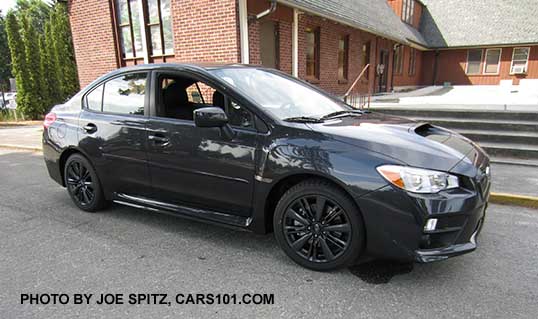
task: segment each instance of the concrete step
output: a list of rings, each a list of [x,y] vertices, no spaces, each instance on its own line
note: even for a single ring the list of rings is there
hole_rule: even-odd
[[[512,143],[481,142],[479,144],[490,156],[495,157],[508,157],[522,159],[534,160],[538,160],[538,146],[529,145]]]
[[[532,160],[534,159],[524,159],[512,157],[496,156],[498,157],[492,157],[491,160],[492,163],[504,164],[515,165],[523,166],[538,167],[538,159]]]
[[[467,137],[481,145],[492,158],[492,161],[497,161],[501,163],[513,163],[521,165],[536,165],[538,161],[538,112],[523,112],[479,110],[460,110],[393,108],[374,109],[374,111],[409,118],[417,121],[426,122],[457,131]]]
[[[475,129],[497,131],[509,131],[532,132],[538,132],[538,122],[526,121],[501,120],[485,119],[475,119],[471,120],[458,118],[438,118],[416,117],[408,117],[417,121],[422,121],[450,129]]]
[[[520,131],[509,131],[487,130],[463,129],[459,129],[456,131],[474,141],[479,143],[486,142],[509,143],[518,143],[522,144],[538,146],[538,132]]]
[[[538,122],[538,106],[536,112],[511,111],[473,110],[446,110],[424,109],[415,109],[389,108],[371,109],[372,111],[406,117],[424,117],[428,118],[432,117],[439,118],[455,118],[468,120],[475,119],[491,119],[495,120],[526,121]]]

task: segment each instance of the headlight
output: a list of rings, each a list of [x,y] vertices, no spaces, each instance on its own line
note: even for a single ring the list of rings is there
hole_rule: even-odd
[[[377,167],[377,170],[384,178],[397,187],[415,193],[436,193],[440,191],[459,187],[458,177],[443,172],[395,165],[384,165]]]

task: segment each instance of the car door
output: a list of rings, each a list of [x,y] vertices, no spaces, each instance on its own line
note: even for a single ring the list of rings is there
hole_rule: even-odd
[[[163,202],[194,207],[243,216],[250,216],[255,168],[255,156],[258,134],[252,123],[236,121],[238,125],[232,125],[235,136],[231,139],[218,128],[201,128],[196,126],[191,118],[170,117],[165,114],[182,114],[186,112],[162,111],[167,90],[175,86],[180,86],[187,92],[188,103],[192,109],[212,105],[215,90],[204,83],[177,77],[177,73],[171,75],[161,74],[155,76],[157,90],[155,103],[156,107],[155,116],[151,116],[148,123],[148,158],[153,187],[153,196]],[[222,105],[224,96],[220,94],[219,99]],[[177,107],[184,107],[180,102]],[[179,96],[185,96],[182,92]]]
[[[148,98],[146,87],[150,74],[146,72],[132,72],[113,77],[98,85],[84,96],[84,107],[79,118],[79,145],[90,158],[97,171],[103,187],[106,193],[119,193],[133,195],[147,196],[151,189],[147,159],[147,140],[146,127],[148,119]]]

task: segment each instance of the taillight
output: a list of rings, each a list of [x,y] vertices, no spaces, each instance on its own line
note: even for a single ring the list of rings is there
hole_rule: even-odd
[[[45,117],[44,122],[43,124],[45,128],[47,128],[55,122],[57,118],[56,114],[51,112],[52,113],[48,113]]]

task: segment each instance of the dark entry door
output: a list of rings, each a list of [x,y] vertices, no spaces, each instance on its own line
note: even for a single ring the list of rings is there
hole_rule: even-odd
[[[378,84],[379,83],[378,91],[381,92],[386,92],[387,90],[388,69],[389,59],[389,52],[390,51],[382,49],[384,50],[380,50],[380,58],[379,63],[377,67],[378,69],[376,70],[379,78]]]
[[[146,89],[148,80],[148,74],[143,72],[121,74],[92,89],[84,98],[85,106],[79,118],[80,131],[79,136],[79,145],[91,159],[106,193],[116,193],[132,195],[147,196],[151,188],[147,158],[147,135],[146,131],[148,94]]]
[[[279,42],[278,23],[271,21],[264,21],[260,23],[260,51],[261,61],[262,65],[266,67],[278,69],[279,67]]]
[[[152,198],[165,203],[191,207],[247,217],[251,215],[252,197],[255,169],[255,162],[254,158],[257,145],[258,135],[254,127],[253,115],[204,82],[198,80],[185,73],[171,72],[159,74],[156,78],[158,90],[155,103],[157,107],[156,116],[151,116],[147,124],[148,138],[148,158],[153,190]],[[234,133],[232,137],[226,136],[221,129],[197,127],[193,120],[193,109],[211,106],[223,108],[227,114]],[[187,108],[188,112],[181,112],[182,108]]]

